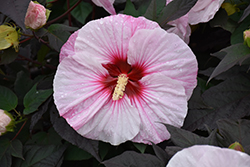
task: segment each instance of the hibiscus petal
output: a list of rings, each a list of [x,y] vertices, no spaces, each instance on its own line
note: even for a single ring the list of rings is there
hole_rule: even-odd
[[[135,102],[140,114],[141,122],[141,128],[139,134],[131,141],[142,143],[140,142],[150,144],[150,142],[157,143],[161,142],[170,138],[170,135],[166,128],[162,123],[172,125],[177,127],[181,127],[183,125],[184,119],[187,113],[187,103],[185,91],[184,87],[178,82],[168,77],[161,73],[154,73],[150,75],[147,75],[140,80],[143,87],[143,92],[140,99],[135,99]]]
[[[103,89],[103,86],[100,81],[107,72],[93,57],[87,57],[86,61],[80,62],[76,59],[80,56],[77,54],[75,55],[64,58],[59,65],[54,81],[54,95],[55,103],[59,112],[74,129],[78,131],[78,133],[85,137],[109,142],[114,145],[117,145],[133,138],[138,134],[140,125],[140,118],[137,109],[131,105],[127,96],[116,102],[110,100],[110,94],[109,90]]]
[[[250,162],[250,156],[245,153],[226,148],[222,148],[213,146],[205,145],[196,145],[191,147],[182,150],[176,153],[170,160],[167,166],[165,167],[201,167],[199,166],[206,167],[237,167],[235,166],[242,167],[248,167]]]
[[[192,25],[204,22],[207,22],[213,18],[215,14],[219,9],[224,0],[198,0],[197,2],[192,9],[188,12],[189,16],[189,23]]]
[[[66,43],[62,46],[59,57],[59,62],[61,62],[65,57],[74,55],[75,54],[74,49],[74,47],[75,41],[78,35],[78,31],[77,31],[73,33],[69,38]]]
[[[156,23],[148,20],[142,17],[136,18],[129,16],[119,14],[121,15],[115,15],[90,22],[80,29],[75,44],[75,52],[80,52],[83,56],[81,57],[82,61],[85,61],[85,56],[89,56],[90,54],[98,59],[104,60],[106,64],[116,60],[117,59],[126,60],[127,56],[128,44],[130,39],[138,29],[153,29],[160,26]]]
[[[93,2],[94,3],[98,6],[102,7],[109,13],[115,15],[116,13],[115,8],[114,10],[113,4],[115,0],[92,0]]]
[[[167,31],[167,32],[176,34],[177,35],[183,40],[184,40],[184,42],[188,44],[189,42],[189,38],[191,34],[191,29],[188,22],[188,14],[185,15],[175,20],[168,22],[168,24],[174,26],[174,27],[169,28]]]
[[[164,30],[158,28],[153,30],[143,30],[137,31],[131,39],[129,44],[128,59],[128,63],[132,65],[137,65],[141,66],[146,69],[144,73],[162,73],[172,79],[177,81],[184,86],[186,93],[188,99],[189,99],[196,84],[196,79],[198,67],[197,66],[197,62],[195,56],[190,49],[179,37],[174,34],[165,32]]]
[[[85,124],[79,129],[77,131],[84,136],[93,139],[101,140],[105,142],[109,142],[113,145],[118,145],[128,140],[132,140],[139,132],[141,123],[138,111],[134,106],[132,106],[130,101],[128,97],[124,96],[123,98],[115,102],[111,100],[103,106],[99,108],[94,117]],[[98,102],[94,103],[98,105]]]
[[[88,59],[84,66],[84,62],[80,63],[71,56],[63,59],[63,61],[59,64],[57,72],[55,76],[54,82],[53,87],[54,85],[54,95],[55,103],[61,115],[68,114],[77,114],[70,108],[72,108],[102,89],[102,87],[98,81],[101,77],[106,74],[106,70],[102,68],[98,68],[99,64],[96,64],[96,66],[91,67],[86,63],[91,62],[93,66],[94,62],[95,61],[91,61],[91,58]]]
[[[189,42],[189,38],[191,34],[191,28],[190,28],[188,20],[189,20],[188,15],[188,14],[185,15],[175,20],[168,22],[168,24],[174,26],[168,29],[167,28],[167,32],[171,33],[175,33],[177,35],[188,44]],[[166,3],[166,5],[172,1],[173,0],[167,0]]]

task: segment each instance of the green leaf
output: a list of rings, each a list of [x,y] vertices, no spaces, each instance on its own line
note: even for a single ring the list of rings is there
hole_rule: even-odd
[[[59,52],[62,46],[67,40],[71,34],[69,31],[76,31],[77,29],[78,28],[71,27],[61,24],[53,24],[48,28],[47,32],[49,33],[47,33],[49,40],[50,45],[57,51]]]
[[[100,158],[103,160],[108,153],[112,147],[109,143],[102,142],[100,141],[98,146]]]
[[[218,65],[213,72],[210,77],[208,81],[208,83],[211,79],[232,67],[236,64],[238,63],[240,64],[245,60],[250,57],[250,49],[245,45],[241,43],[240,44],[236,44],[228,47],[212,55],[216,56],[219,55],[221,55],[224,51],[225,55],[225,56]]]
[[[175,156],[173,155],[177,153],[177,152],[182,150],[183,148],[182,147],[174,146],[167,146],[165,149],[165,150],[169,157]]]
[[[250,5],[248,5],[248,6],[244,11],[239,21],[240,22],[242,22],[248,15],[249,17],[250,11]]]
[[[161,148],[153,143],[152,142],[152,146],[157,157],[163,162],[165,163],[163,164],[167,164],[167,163],[170,158],[166,152],[167,151],[165,151]]]
[[[62,46],[68,39],[71,34],[70,31],[76,31],[77,29],[78,28],[67,26],[68,25],[58,24],[53,24],[49,26],[48,29],[43,28],[39,29],[36,33],[37,36],[40,37],[48,36],[49,44],[52,48],[59,52]]]
[[[163,164],[157,157],[150,154],[142,154],[132,151],[127,151],[123,153],[122,154],[110,159],[103,162],[103,164],[107,167],[126,167],[130,166],[139,167],[157,167],[164,166]]]
[[[220,27],[232,33],[233,33],[238,24],[233,20],[228,17],[227,12],[223,9],[221,8],[215,15],[214,17],[209,23],[211,27]]]
[[[58,112],[55,106],[53,105],[50,109],[50,115],[51,123],[52,123],[55,130],[62,138],[68,141],[74,145],[75,145],[91,154],[94,157],[100,162],[101,160],[98,153],[98,146],[99,142],[95,140],[92,140],[85,138],[77,133],[73,128],[69,126],[69,125],[64,118],[60,117]]]
[[[86,2],[81,2],[78,6],[71,11],[72,16],[78,21],[83,24],[85,24],[85,21],[89,14],[92,12],[93,8],[91,4]],[[70,2],[70,6],[72,6],[78,1],[76,0],[71,0]]]
[[[18,54],[12,47],[9,48],[4,50],[0,52],[0,65],[7,64],[11,63],[12,62],[17,58]]]
[[[32,134],[32,138],[26,142],[26,144],[31,145],[35,144],[40,145],[60,145],[61,143],[62,138],[57,134],[53,128],[51,128],[47,131],[49,132],[39,132],[33,135]]]
[[[175,1],[171,1],[168,5],[164,7],[161,13],[159,19],[158,17],[157,21],[161,26],[163,26],[168,22],[179,18],[189,12],[190,9],[194,6],[197,1],[198,0],[173,0]]]
[[[134,4],[130,1],[132,0],[127,0],[125,8],[123,14],[132,15],[130,16],[138,17],[139,16],[139,12],[136,10]]]
[[[9,17],[18,25],[24,30],[25,30],[25,27],[24,22],[26,13],[30,0],[24,0],[20,1],[14,0],[9,0],[7,1],[1,1],[0,9],[1,13]]]
[[[23,146],[21,142],[19,140],[15,139],[16,140],[12,141],[10,147],[12,156],[23,159],[24,161],[23,154]]]
[[[144,17],[145,17],[151,20],[156,20],[158,17],[158,15],[166,5],[166,0],[152,0],[144,15]]]
[[[77,161],[90,159],[92,156],[92,155],[81,149],[76,146],[72,145],[71,145],[66,149],[65,153],[64,160],[73,161]]]
[[[22,100],[27,92],[32,88],[33,84],[33,82],[28,75],[28,74],[23,71],[21,71],[17,73],[16,78],[14,85],[14,90],[18,97]]]
[[[12,155],[16,157],[21,158],[23,159],[23,155],[22,153],[23,149],[22,144],[19,140],[16,139],[12,141],[8,141],[10,140],[6,138],[1,138],[0,141],[0,162],[1,166],[6,167],[11,167],[12,163]]]
[[[221,120],[217,121],[218,129],[219,129],[219,133],[222,137],[221,139],[219,136],[220,142],[220,144],[224,147],[228,147],[228,146],[236,141],[240,143],[243,147],[250,146],[250,130],[249,132],[250,126],[250,120],[246,120],[242,119],[237,121],[233,121],[228,119],[223,119],[225,120]]]
[[[189,131],[175,127],[171,125],[165,124],[168,130],[171,135],[171,140],[176,146],[183,147],[189,147],[193,145],[200,145],[204,144],[211,145],[217,145],[216,136],[216,131],[213,131],[210,135],[209,137],[202,137],[195,134]]]
[[[52,99],[52,97],[49,97],[40,107],[38,111],[33,114],[32,114],[30,122],[30,126],[29,128],[31,133],[33,129],[37,122],[42,118],[43,114],[47,112],[48,110],[49,104],[51,103]]]
[[[142,153],[144,153],[147,147],[147,145],[142,143],[133,143],[134,146]]]
[[[38,52],[37,53],[37,60],[42,63],[44,62],[45,57],[49,52],[50,51],[49,47],[45,46],[47,45],[42,45]]]
[[[0,109],[6,110],[7,111],[11,111],[9,110],[15,109],[18,103],[18,99],[16,95],[8,88],[6,87],[0,86]]]
[[[247,30],[248,28],[249,30],[250,22],[250,15],[246,17],[243,22],[241,22],[232,34],[231,37],[231,42],[232,46],[233,44],[242,43],[244,42],[243,35],[243,31]]]
[[[25,115],[29,114],[37,110],[40,105],[52,94],[52,89],[44,90],[37,90],[36,88],[37,84],[35,84],[29,92],[25,95],[24,100],[24,106],[25,108],[23,112]]]
[[[12,161],[11,152],[9,148],[10,144],[9,140],[5,138],[2,138],[0,141],[0,162],[1,166],[7,167],[11,167]]]
[[[64,152],[67,147],[66,145],[48,145],[44,146],[32,145],[25,145],[24,148],[24,153],[25,157],[23,158],[25,159],[24,161],[20,160],[16,161],[14,166],[17,167],[51,167],[60,166],[60,165],[62,162],[62,157]]]
[[[185,120],[184,128],[193,130],[198,128],[204,130],[204,125],[208,125],[211,128],[216,128],[216,121],[220,119],[229,119],[236,120],[250,115],[250,82],[249,78],[245,77],[239,73],[237,76],[232,77],[209,89],[202,94],[201,98],[205,105],[202,109],[200,106],[196,108],[189,109],[188,115]]]

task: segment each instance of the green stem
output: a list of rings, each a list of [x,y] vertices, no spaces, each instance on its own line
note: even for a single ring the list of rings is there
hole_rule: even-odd
[[[13,109],[18,116],[21,117],[21,115],[15,108]]]
[[[68,10],[63,14],[60,16],[46,23],[45,27],[46,25],[46,27],[55,22],[59,20],[65,16],[69,13],[77,6],[80,4],[81,0],[80,0]]]

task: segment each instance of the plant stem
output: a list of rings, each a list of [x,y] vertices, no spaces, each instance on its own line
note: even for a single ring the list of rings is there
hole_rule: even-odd
[[[19,42],[19,43],[23,43],[33,38],[33,36],[28,38],[27,38]]]
[[[19,54],[18,56],[22,59],[23,59],[36,64],[47,67],[51,69],[55,69],[57,68],[51,65],[45,64],[44,64],[40,62],[30,59]]]
[[[81,0],[80,0],[68,10],[63,14],[60,16],[48,22],[47,22],[45,26],[48,26],[53,23],[57,21],[65,16],[73,10],[76,6],[80,4]]]
[[[13,109],[18,116],[21,117],[21,115],[15,108]]]
[[[71,15],[72,14],[68,13],[68,16],[69,26],[73,25],[71,23]],[[70,7],[70,3],[69,0],[67,0],[67,9],[68,11]]]
[[[17,133],[11,141],[15,140],[16,138],[19,134],[27,122],[27,120],[26,120],[21,127]]]

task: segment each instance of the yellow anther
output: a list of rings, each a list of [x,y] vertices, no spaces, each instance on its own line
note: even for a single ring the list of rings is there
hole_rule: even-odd
[[[118,77],[117,83],[112,97],[113,100],[118,100],[123,97],[126,85],[127,85],[128,81],[129,78],[128,78],[126,74],[120,74]]]

